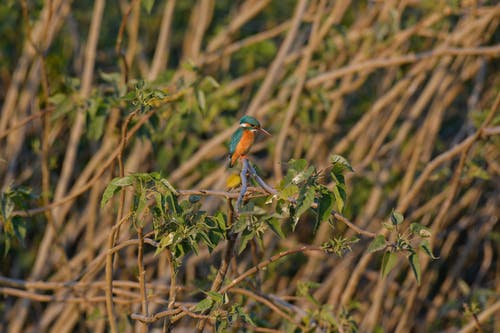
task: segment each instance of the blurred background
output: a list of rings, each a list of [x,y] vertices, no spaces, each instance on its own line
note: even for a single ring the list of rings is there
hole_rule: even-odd
[[[114,176],[157,171],[177,189],[227,190],[227,177],[240,171],[226,167],[228,141],[242,115],[254,115],[273,136],[256,140],[251,156],[261,176],[270,184],[278,187],[293,159],[304,159],[318,170],[326,187],[333,185],[328,173],[332,153],[344,156],[355,170],[347,175],[347,197],[343,214],[359,228],[379,234],[393,209],[428,228],[436,260],[421,256],[421,284],[417,283],[403,255],[385,279],[379,274],[382,256],[365,251],[371,239],[363,236],[346,254],[297,253],[258,274],[256,284],[234,296],[256,324],[233,325],[228,331],[444,332],[500,332],[500,232],[498,224],[500,213],[500,74],[500,6],[497,1],[441,1],[217,0],[134,0],[130,1],[10,0],[0,2],[0,163],[1,205],[0,332],[107,332],[103,257],[119,203],[118,197],[101,209],[102,192]],[[262,248],[255,244],[236,257],[229,279],[282,250],[304,245],[319,245],[331,238],[356,236],[356,232],[337,222],[323,223],[314,234],[314,213],[303,214],[295,232],[285,226],[287,236],[281,239],[269,230],[262,236]],[[114,265],[115,309],[120,333],[142,329],[129,315],[140,310],[135,247],[124,247]],[[187,253],[177,274],[178,300],[189,306],[201,300],[196,290],[208,286],[220,261],[223,242],[211,253],[202,245],[198,254]],[[170,273],[165,252],[154,257],[154,248],[144,248],[145,277],[151,297],[149,313],[162,311],[168,302]],[[226,209],[224,197],[202,197],[202,206],[210,215]],[[188,316],[176,322],[173,332],[192,331],[197,319]],[[116,242],[121,245],[136,237],[134,229],[122,227]],[[161,320],[150,325],[149,331],[161,331]],[[124,211],[134,203],[127,194]]]

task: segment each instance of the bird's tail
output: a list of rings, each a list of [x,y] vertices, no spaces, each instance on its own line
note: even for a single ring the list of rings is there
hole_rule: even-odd
[[[235,165],[234,164],[232,160],[232,155],[230,154],[229,153],[228,158],[227,167],[230,168],[231,168]]]

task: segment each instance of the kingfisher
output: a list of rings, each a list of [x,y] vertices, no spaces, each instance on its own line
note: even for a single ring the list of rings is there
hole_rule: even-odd
[[[239,127],[232,136],[229,149],[229,167],[233,167],[239,158],[245,158],[254,142],[255,138],[255,133],[260,132],[268,136],[271,136],[271,134],[262,128],[258,120],[251,116],[245,115],[240,120]]]

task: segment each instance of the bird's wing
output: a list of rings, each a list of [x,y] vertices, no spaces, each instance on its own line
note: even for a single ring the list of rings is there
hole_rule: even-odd
[[[242,128],[238,128],[238,130],[234,132],[234,133],[231,138],[230,146],[229,147],[229,152],[231,156],[235,151],[238,143],[242,137],[243,133],[243,129]]]

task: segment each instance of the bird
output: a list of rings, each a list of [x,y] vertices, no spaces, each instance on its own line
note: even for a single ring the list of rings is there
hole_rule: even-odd
[[[255,133],[258,132],[262,133],[268,136],[271,136],[271,134],[261,127],[261,125],[258,120],[250,116],[246,115],[241,118],[239,123],[239,127],[233,134],[231,138],[229,149],[229,161],[228,165],[230,168],[234,166],[237,161],[241,158],[245,158],[254,142],[255,138]]]

